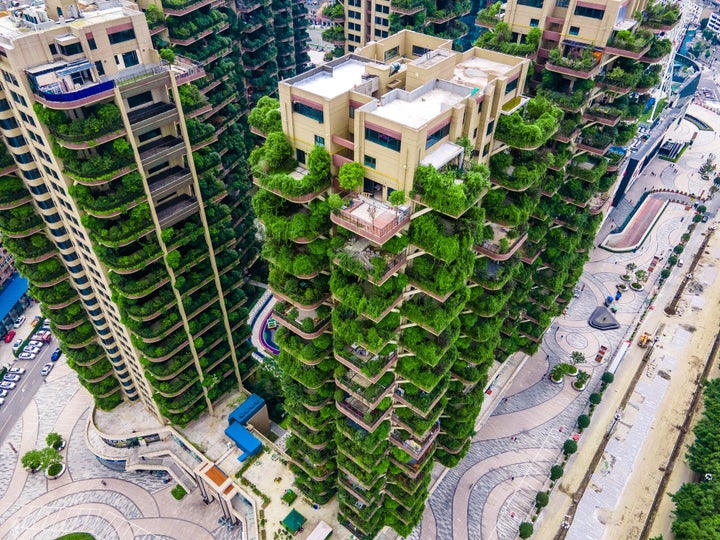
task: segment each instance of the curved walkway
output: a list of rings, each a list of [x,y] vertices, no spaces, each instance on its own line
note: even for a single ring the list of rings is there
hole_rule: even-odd
[[[149,473],[113,471],[100,464],[86,446],[84,436],[85,423],[92,404],[92,398],[79,384],[76,374],[61,361],[39,390],[8,438],[18,451],[16,455],[7,444],[0,448],[0,490],[5,490],[0,499],[0,538],[7,540],[51,540],[65,533],[82,530],[104,540],[124,540],[136,538],[191,539],[201,540],[238,538],[238,530],[231,532],[218,524],[220,507],[204,505],[198,489],[189,494],[181,501],[176,501],[169,493],[175,483],[165,483],[164,478]],[[29,450],[43,447],[45,436],[54,430],[66,438],[65,461],[67,471],[57,480],[47,480],[42,473],[30,474],[22,468],[19,457]]]

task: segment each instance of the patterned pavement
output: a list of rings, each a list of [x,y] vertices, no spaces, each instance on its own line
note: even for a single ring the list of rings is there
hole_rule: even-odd
[[[556,319],[546,334],[539,351],[528,359],[501,399],[497,399],[493,413],[476,435],[468,455],[457,467],[446,472],[432,494],[422,522],[409,538],[413,540],[510,540],[517,537],[518,526],[533,514],[536,492],[549,487],[549,469],[560,461],[562,444],[571,436],[578,416],[587,410],[588,396],[599,384],[600,377],[624,340],[628,339],[658,280],[662,262],[650,276],[642,292],[627,291],[617,303],[619,329],[604,332],[593,329],[587,324],[588,317],[607,295],[614,293],[627,264],[631,262],[646,270],[654,256],[665,259],[685,231],[692,215],[683,205],[671,203],[639,249],[629,253],[613,253],[600,249],[593,250],[580,280],[578,296],[573,299],[564,315]],[[699,194],[710,187],[695,172],[709,149],[717,142],[714,133],[703,132],[699,135],[695,145],[687,150],[674,170],[657,157],[631,188],[624,201],[609,215],[598,236],[600,242],[614,225],[623,222],[646,189],[670,188]],[[556,363],[569,360],[572,351],[581,351],[588,361],[579,367],[591,373],[591,380],[586,391],[576,392],[567,380],[561,385],[552,384],[546,376]],[[595,356],[601,344],[609,347],[603,361],[596,364]],[[678,130],[689,139],[693,129],[685,121]],[[697,233],[690,242],[699,241]]]

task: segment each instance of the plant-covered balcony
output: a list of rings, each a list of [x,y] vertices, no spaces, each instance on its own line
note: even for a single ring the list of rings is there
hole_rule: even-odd
[[[114,217],[127,212],[146,198],[141,175],[137,172],[132,172],[102,187],[102,189],[92,188],[82,184],[75,184],[70,187],[69,192],[75,199],[79,207],[96,217]]]
[[[371,408],[366,405],[360,400],[350,396],[341,401],[336,401],[336,405],[339,411],[366,430],[372,432],[389,416],[391,409],[390,410],[391,401],[390,397],[386,397],[380,402],[376,408]]]
[[[335,349],[334,355],[336,360],[351,370],[361,372],[370,382],[375,383],[393,366],[397,356],[397,345],[393,344],[388,344],[376,353],[361,345],[355,344],[343,346],[338,345]],[[375,340],[374,335],[370,334],[370,339]]]
[[[330,19],[339,24],[343,23],[345,19],[345,14],[344,5],[341,3],[336,3],[331,5],[329,4],[324,5],[322,11],[322,15]]]
[[[445,300],[451,293],[464,285],[468,276],[472,270],[472,257],[464,257],[450,265],[429,256],[421,256],[413,260],[412,265],[407,269],[406,274],[410,280],[410,284],[441,301]]]
[[[389,395],[394,387],[395,377],[392,372],[385,372],[376,383],[374,383],[357,371],[350,370],[342,366],[335,369],[335,379],[337,386],[353,397],[359,400],[370,408],[376,408],[380,403],[380,401]]]
[[[216,9],[212,9],[207,12],[203,12],[197,11],[189,15],[181,17],[169,17],[166,21],[169,30],[170,40],[172,44],[187,46],[211,34],[220,32],[229,26],[228,19],[228,15]]]
[[[231,52],[233,43],[232,39],[218,35],[212,35],[212,37],[208,37],[201,43],[194,43],[187,48],[184,54],[191,59],[201,63],[207,64]]]
[[[51,286],[68,277],[67,270],[55,256],[50,259],[36,263],[29,264],[18,260],[15,261],[14,265],[18,271],[33,283],[39,286]]]
[[[301,279],[313,279],[319,272],[328,268],[327,255],[327,241],[318,239],[306,245],[282,244],[269,240],[262,246],[262,255],[264,259],[283,270],[283,271]]]
[[[474,246],[475,251],[494,261],[504,261],[510,259],[524,243],[527,238],[526,230],[528,226],[515,227],[509,228],[497,223],[490,222],[485,226],[486,236],[481,243]]]
[[[668,39],[659,39],[658,37],[654,37],[650,45],[649,49],[641,59],[641,61],[654,63],[659,61],[671,52],[672,48],[672,41]]]
[[[391,12],[409,16],[425,10],[425,4],[424,0],[391,0]]]
[[[596,52],[591,47],[581,48],[565,44],[560,46],[564,49],[564,53],[559,47],[550,51],[546,67],[550,71],[583,79],[589,79],[598,73],[600,66],[601,52]]]
[[[65,307],[76,300],[78,295],[77,292],[68,282],[64,281],[53,287],[45,288],[38,287],[31,285],[29,290],[32,297],[38,300],[51,309],[59,309]]]
[[[321,275],[311,280],[307,280],[299,279],[285,272],[278,268],[271,268],[268,279],[269,285],[278,298],[295,304],[298,308],[313,309],[317,307],[329,297],[328,276]]]
[[[4,145],[0,150],[0,170],[3,174],[7,174],[11,168],[15,168],[17,166],[11,154],[10,154]]]
[[[314,364],[312,369],[308,369],[306,364],[286,352],[282,351],[277,358],[278,364],[282,369],[284,374],[292,378],[306,388],[311,389],[318,389],[332,379],[335,364],[331,358],[327,358],[316,364]],[[320,429],[323,425],[321,421],[317,426],[311,426]]]
[[[539,184],[543,178],[547,168],[547,160],[539,160],[536,152],[526,151],[517,151],[512,153],[504,152],[494,154],[490,159],[490,169],[491,179],[494,184],[502,186],[512,191],[524,191]]]
[[[425,294],[417,294],[402,305],[401,313],[411,321],[421,326],[436,336],[440,335],[452,322],[459,314],[465,305],[469,297],[469,290],[464,287],[459,289],[442,304],[435,299]]]
[[[17,259],[29,264],[43,261],[48,259],[53,256],[56,251],[56,247],[54,243],[47,238],[44,234],[40,233],[26,237],[16,238],[9,237],[3,238],[3,244]]]
[[[344,28],[342,25],[335,25],[329,28],[328,28],[323,31],[321,36],[322,40],[335,45],[340,46],[344,45],[345,41],[345,37]]]
[[[351,307],[356,311],[376,322],[382,320],[399,301],[408,282],[407,276],[403,274],[396,275],[379,287],[366,281],[361,281],[355,276],[339,269],[332,272],[329,282],[330,289],[334,297],[347,306]]]
[[[604,155],[613,143],[613,134],[597,126],[591,126],[583,130],[577,144],[578,148],[597,155]]]
[[[325,330],[329,326],[330,318],[330,308],[326,306],[321,306],[312,310],[302,310],[297,308],[291,304],[282,302],[275,303],[274,312],[275,318],[278,322],[306,339],[312,339],[316,337]]]
[[[581,115],[578,113],[567,113],[559,126],[554,138],[561,143],[568,143],[575,138],[575,136],[579,134],[580,128]]]
[[[506,261],[497,261],[487,258],[481,258],[476,261],[474,267],[474,274],[470,276],[471,280],[488,290],[496,290],[505,286],[506,283],[516,275],[520,268],[516,256]]]
[[[575,157],[572,161],[566,168],[566,172],[571,175],[591,183],[597,182],[602,175],[606,172],[608,164],[607,159],[586,154],[582,154]]]
[[[527,192],[514,194],[511,196],[503,190],[498,189],[489,191],[484,200],[484,204],[487,214],[487,219],[492,222],[508,227],[514,227],[527,222],[535,207],[539,199],[538,195]]]
[[[614,63],[611,70],[603,77],[599,78],[598,81],[613,90],[617,89],[626,92],[630,90],[634,90],[640,93],[645,93],[660,82],[660,74],[663,68],[659,65],[646,66],[644,64],[625,59],[621,59]]]
[[[572,158],[573,154],[568,144],[556,144],[552,151],[544,155],[548,162],[548,168],[554,171],[561,171],[571,158]],[[547,191],[547,177],[546,180],[542,182],[542,188]]]
[[[246,69],[255,70],[261,67],[270,61],[276,59],[278,51],[276,46],[270,45],[259,50],[251,54],[243,54],[243,63]],[[277,66],[275,66],[273,70],[277,71]]]
[[[68,330],[64,330],[57,327],[54,329],[54,333],[65,346],[72,348],[80,348],[85,346],[96,337],[94,327],[90,321],[86,321],[74,328]]]
[[[614,126],[619,123],[623,114],[623,111],[610,105],[592,104],[583,114],[583,118],[591,122],[597,122],[597,123],[609,126]]]
[[[411,326],[405,329],[402,336],[401,343],[406,349],[414,354],[418,360],[423,362],[431,366],[435,366],[444,356],[453,344],[457,341],[460,331],[460,324],[459,320],[453,320],[447,328],[438,336],[432,334],[418,326]]]
[[[502,10],[502,2],[495,2],[480,10],[477,15],[476,21],[478,25],[493,28],[504,18],[504,13]]]
[[[25,237],[40,231],[44,228],[44,221],[35,211],[33,207],[29,204],[23,204],[23,205],[11,208],[0,210],[0,232],[7,237]]]
[[[143,203],[131,209],[125,217],[111,220],[98,218],[84,214],[81,219],[85,227],[90,230],[91,237],[96,241],[108,247],[117,247],[128,244],[138,239],[152,230],[153,225],[148,203]]]
[[[53,145],[53,152],[63,161],[64,172],[78,182],[91,185],[108,182],[121,174],[129,172],[135,165],[133,152],[129,144],[125,139],[121,138],[98,146],[96,149],[77,151],[66,149],[57,145]]]
[[[434,212],[423,215],[413,220],[409,234],[409,241],[435,257],[447,263],[452,263],[465,255],[471,248],[478,230],[484,219],[484,212],[480,209],[474,208],[460,220],[449,220]]]
[[[330,226],[329,209],[327,202],[318,200],[311,201],[308,206],[301,206],[297,204],[291,203],[267,190],[261,190],[252,198],[252,206],[258,219],[263,223],[269,236],[279,241],[290,240],[300,243],[309,243],[328,231]]]
[[[385,345],[397,339],[397,330],[400,325],[400,314],[392,312],[378,323],[359,317],[356,311],[341,304],[333,310],[332,317],[333,332],[336,343],[336,351],[340,350],[349,345],[359,345],[373,353],[380,353]]]
[[[136,299],[150,294],[169,281],[169,277],[165,266],[159,263],[154,263],[145,268],[142,273],[124,274],[117,274],[110,271],[110,280],[113,285],[123,296]]]
[[[409,408],[401,407],[394,409],[392,419],[403,428],[411,432],[417,437],[424,438],[434,427],[439,418],[444,411],[448,401],[447,396],[444,396],[430,413],[427,417],[422,417]],[[427,382],[432,382],[432,386],[435,387],[438,381],[429,381]]]
[[[681,20],[681,12],[679,3],[667,2],[658,2],[651,0],[648,4],[641,20],[641,25],[652,29],[656,31],[668,31],[675,27]]]
[[[403,450],[403,452],[407,453],[411,459],[406,461],[404,457],[400,454],[393,452],[393,456],[400,461],[406,463],[406,465],[413,466],[413,461],[420,462],[425,458],[432,447],[433,443],[440,431],[440,423],[438,422],[428,433],[425,437],[421,438],[415,437],[410,433],[401,429],[396,429],[391,432],[390,437],[390,442]]]
[[[535,149],[543,145],[559,128],[559,123],[563,116],[563,112],[559,108],[555,107],[542,96],[531,99],[527,102],[522,112],[517,111],[509,115],[500,115],[495,135],[496,139],[500,140],[515,148],[529,150]]]
[[[518,44],[516,35],[508,24],[504,22],[498,22],[493,29],[480,35],[474,45],[483,48],[493,50],[510,55],[528,57],[534,55],[538,49],[542,35],[542,31],[538,28],[531,28],[527,34],[522,36],[522,41]],[[481,23],[481,25],[486,26],[486,24]]]
[[[76,111],[77,117],[72,119],[65,112],[47,108],[36,102],[33,107],[41,122],[45,124],[61,145],[71,149],[87,148],[106,142],[124,133],[124,126],[119,108],[113,103],[108,103],[83,107]]]
[[[459,217],[471,206],[477,204],[489,187],[488,177],[490,173],[484,164],[476,164],[472,169],[465,171],[449,168],[441,172],[437,170],[431,165],[421,165],[416,170],[414,178],[413,189],[409,194],[424,205],[428,206],[439,212],[454,217]]]
[[[634,59],[638,59],[648,52],[653,36],[652,32],[640,29],[635,32],[624,30],[616,31],[609,41],[605,49],[608,53]]]
[[[403,236],[404,241],[394,241],[402,238],[395,237],[381,248],[364,238],[350,237],[346,240],[340,235],[333,240],[333,246],[336,242],[342,246],[335,253],[333,260],[335,264],[344,270],[353,274],[363,279],[367,279],[377,286],[381,286],[408,261],[405,249],[407,242],[407,236]],[[395,248],[399,251],[389,249],[387,248]]]
[[[249,159],[252,169],[254,183],[271,191],[275,194],[296,203],[306,203],[319,196],[330,185],[330,156],[324,148],[316,145],[308,155],[308,168],[300,167],[293,156],[293,149],[283,132],[274,131],[267,135],[264,145],[253,150]]]
[[[577,206],[584,208],[587,206],[587,202],[597,191],[597,185],[593,183],[588,184],[587,182],[586,182],[576,178],[570,179],[567,182],[559,191],[560,196]]]
[[[566,111],[573,112],[578,112],[587,101],[587,94],[594,86],[593,81],[583,79],[577,80],[572,83],[559,74],[545,70],[542,75],[542,82],[538,87],[536,93],[545,98]]]
[[[448,3],[444,9],[440,8],[433,2],[428,3],[426,9],[426,20],[431,23],[438,25],[444,24],[452,20],[457,19],[471,12],[472,4],[471,0],[461,0],[452,3]]]
[[[265,95],[252,110],[248,117],[248,122],[253,133],[265,136],[273,132],[282,131],[279,100]],[[342,9],[342,4],[334,4]]]
[[[332,341],[329,335],[324,334],[312,340],[305,340],[284,327],[277,329],[275,337],[277,343],[283,350],[291,353],[308,364],[316,364],[328,355],[332,346]]]

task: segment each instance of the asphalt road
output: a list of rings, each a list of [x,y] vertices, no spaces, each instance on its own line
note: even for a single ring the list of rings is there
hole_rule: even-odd
[[[53,351],[57,348],[57,341],[54,337],[51,342],[45,345],[37,356],[35,360],[16,360],[9,365],[13,367],[21,367],[27,370],[22,376],[15,389],[9,390],[4,403],[0,408],[0,445],[4,444],[7,437],[14,426],[20,419],[26,408],[35,395],[38,389],[43,383],[44,378],[40,373],[44,364],[49,362]],[[63,360],[63,356],[57,363]]]

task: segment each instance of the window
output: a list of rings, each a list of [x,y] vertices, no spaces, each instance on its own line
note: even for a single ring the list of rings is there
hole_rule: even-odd
[[[366,155],[364,157],[364,165],[373,169],[377,168],[376,167],[376,158]]]
[[[99,60],[95,62],[95,65],[98,75],[103,76],[105,73],[105,71],[101,61]]]
[[[399,55],[399,47],[395,47],[389,50],[384,53],[384,60],[386,61]]]
[[[138,140],[141,144],[142,143],[160,136],[162,135],[161,128],[157,128],[155,129],[145,133],[138,136]]]
[[[543,6],[544,0],[519,0],[517,1],[518,5],[528,6],[529,7],[542,8]]]
[[[34,159],[31,153],[29,152],[25,152],[25,153],[18,155],[15,156],[16,161],[23,164],[32,163]]]
[[[602,20],[604,15],[604,10],[585,7],[580,6],[576,6],[574,14],[577,16],[581,16],[595,19]]]
[[[128,104],[129,108],[134,108],[139,106],[150,102],[153,100],[151,92],[145,92],[128,98]]]
[[[578,36],[579,34],[579,27],[573,26],[572,25],[569,29],[569,34],[574,36]]]
[[[111,44],[116,44],[135,39],[135,34],[134,29],[131,29],[119,31],[108,35],[109,40]]]
[[[375,11],[379,13],[389,14],[389,6],[385,5],[376,4],[375,7]]]
[[[49,44],[49,49],[52,55],[55,56],[58,54],[57,48],[55,44],[54,43],[50,43],[52,44]]]
[[[304,164],[306,160],[306,152],[300,149],[296,149],[296,160],[300,163]]]
[[[31,193],[32,193],[39,196],[48,193],[47,187],[43,184],[42,184],[38,186],[31,186],[30,189]]]
[[[18,86],[18,82],[14,75],[2,69],[3,77],[7,83],[8,82],[16,86]]]
[[[487,126],[486,135],[488,135],[491,133],[492,133],[494,126],[494,120],[490,122],[489,122]]]
[[[416,45],[413,45],[412,50],[412,55],[417,56],[421,56],[426,53],[431,51],[428,48]]]
[[[531,18],[530,21],[530,27],[532,27],[537,28],[539,25],[539,19]]]
[[[324,115],[323,110],[314,108],[299,102],[293,102],[293,111],[297,113],[312,119],[322,124],[324,121]]]
[[[314,138],[315,145],[325,148],[325,141],[324,137],[317,135],[315,135]]]
[[[349,10],[348,9],[348,14],[349,18],[356,19],[361,19],[361,14],[359,11]]]
[[[19,127],[17,122],[14,117],[10,117],[10,118],[0,120],[0,127],[3,129],[10,130],[15,129]]]
[[[366,140],[380,145],[395,151],[399,153],[401,146],[401,139],[396,138],[379,132],[367,127],[365,129],[365,136]]]
[[[490,143],[488,143],[484,146],[483,151],[483,156],[485,156],[489,153],[490,147]]]
[[[569,1],[571,0],[556,0],[556,6],[560,8],[567,8],[569,5]]]
[[[84,53],[83,52],[82,45],[78,42],[67,45],[58,45],[58,48],[62,56],[72,56]]]
[[[505,94],[507,94],[513,91],[517,88],[519,77],[508,83],[507,84],[505,90]]]
[[[94,37],[88,37],[87,39],[90,50],[94,50],[98,48],[97,47]]]
[[[21,111],[20,110],[20,115],[23,121],[33,126],[36,126],[34,119],[25,113]]]
[[[432,146],[448,135],[450,130],[450,123],[438,129],[434,132],[428,135],[426,141],[426,150]]]
[[[18,94],[13,91],[11,91],[11,96],[15,102],[20,104],[27,107],[27,103],[23,96],[18,95]]]
[[[139,64],[139,61],[137,53],[135,50],[122,54],[123,63],[126,68],[129,67],[134,66]]]
[[[5,111],[10,110],[10,105],[8,101],[6,99],[2,98],[1,100],[0,98],[0,111]]]
[[[479,115],[480,114],[482,113],[483,104],[482,100],[479,104],[478,102],[478,107],[477,111]]]
[[[477,138],[478,128],[475,128],[473,132],[473,139],[476,139]]]
[[[19,135],[14,137],[10,137],[6,139],[8,144],[13,147],[16,148],[26,145],[26,141],[22,135]]]
[[[355,117],[356,106],[355,108],[351,103],[349,106],[349,118],[354,119]]]

